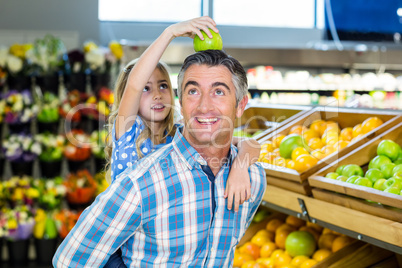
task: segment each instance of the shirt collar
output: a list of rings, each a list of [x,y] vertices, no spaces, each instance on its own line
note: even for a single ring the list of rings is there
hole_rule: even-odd
[[[182,134],[183,126],[177,127],[176,133],[172,141],[173,147],[176,151],[182,160],[187,165],[189,169],[192,169],[196,163],[203,165],[207,165],[206,161],[187,141]],[[237,148],[232,144],[229,150],[228,161],[223,166],[231,166],[233,161],[237,154]]]

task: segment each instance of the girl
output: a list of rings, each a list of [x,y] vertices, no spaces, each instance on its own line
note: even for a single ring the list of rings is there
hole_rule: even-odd
[[[162,33],[146,50],[139,59],[131,62],[126,66],[118,77],[115,89],[115,100],[112,113],[109,118],[109,143],[105,149],[108,160],[107,168],[113,182],[122,171],[131,166],[141,158],[166,144],[171,142],[176,130],[174,122],[174,94],[167,69],[164,63],[160,62],[162,54],[173,39],[180,36],[194,38],[196,33],[203,41],[202,29],[212,39],[209,28],[218,33],[215,22],[210,17],[201,17],[169,26]],[[231,210],[234,202],[234,210],[238,211],[239,204],[249,199],[250,187],[250,181],[247,168],[259,158],[260,144],[251,139],[244,142],[239,143],[239,152],[228,178],[225,195],[228,199],[228,209]],[[118,263],[122,263],[121,259],[115,252],[105,267],[114,267]],[[237,139],[232,142],[237,144]]]

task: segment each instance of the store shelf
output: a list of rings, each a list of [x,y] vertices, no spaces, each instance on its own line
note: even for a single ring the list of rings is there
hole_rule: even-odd
[[[276,186],[269,185],[264,195],[262,205],[272,209],[302,218],[347,235],[394,252],[398,254],[402,254],[402,222],[386,219],[339,205],[330,203],[280,188]]]

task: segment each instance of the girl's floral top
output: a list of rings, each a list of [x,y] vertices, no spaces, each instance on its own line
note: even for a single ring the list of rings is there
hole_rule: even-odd
[[[3,149],[6,157],[9,161],[13,161],[26,162],[33,161],[36,157],[42,153],[42,149],[40,143],[34,139],[31,135],[21,134],[11,134],[7,139],[3,140]]]
[[[21,93],[15,90],[11,90],[4,95],[5,104],[4,105],[4,121],[9,124],[26,123],[30,121],[37,115],[39,109],[37,104],[35,104],[33,98],[31,94],[28,90],[22,91]]]

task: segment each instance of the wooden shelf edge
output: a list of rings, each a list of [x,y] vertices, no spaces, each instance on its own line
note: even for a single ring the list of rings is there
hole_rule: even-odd
[[[264,201],[277,207],[293,211],[296,213],[302,213],[298,200],[302,199],[306,206],[309,216],[313,222],[327,223],[329,225],[337,227],[341,232],[364,241],[395,252],[402,255],[402,223],[393,221],[341,206],[312,198],[273,186],[269,184],[263,198]]]

